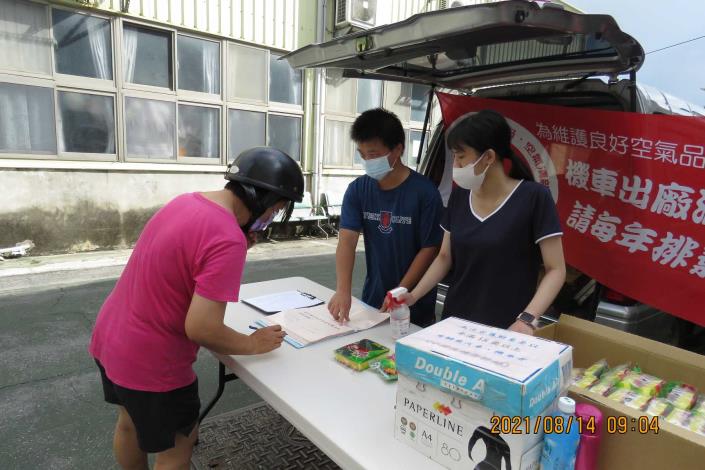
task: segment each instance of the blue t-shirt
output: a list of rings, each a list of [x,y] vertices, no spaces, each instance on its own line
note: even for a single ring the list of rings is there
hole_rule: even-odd
[[[444,305],[443,318],[454,316],[501,328],[509,327],[530,302],[536,292],[539,272],[542,261],[539,244],[542,239],[562,235],[556,207],[549,190],[540,184],[522,180],[494,212],[483,218],[476,214],[471,205],[471,192],[461,188],[454,188],[443,218],[442,228],[450,233],[452,266],[449,282],[449,288]]]
[[[340,224],[341,228],[363,233],[367,268],[362,300],[373,307],[380,308],[389,289],[397,287],[417,255],[422,248],[440,246],[442,239],[440,221],[443,209],[440,195],[437,189],[429,179],[412,170],[407,179],[394,189],[382,190],[376,180],[366,175],[359,177],[350,184],[344,197]],[[436,292],[435,288],[411,308],[411,321],[420,326],[428,326],[434,322]]]

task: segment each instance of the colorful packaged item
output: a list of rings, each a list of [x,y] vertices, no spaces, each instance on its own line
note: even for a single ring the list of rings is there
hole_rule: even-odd
[[[588,389],[594,385],[599,379],[594,376],[585,374],[581,374],[573,378],[572,384],[582,389]]]
[[[705,416],[699,415],[695,415],[691,413],[691,418],[688,426],[690,430],[701,435],[705,436]]]
[[[617,377],[621,381],[628,375],[632,373],[636,373],[641,372],[638,367],[634,367],[630,364],[622,364],[617,366],[606,371],[601,378],[610,377]]]
[[[651,400],[645,412],[654,416],[660,416],[665,417],[674,409],[673,405],[664,398],[656,397]]]
[[[634,391],[638,393],[652,397],[658,395],[665,384],[663,380],[648,374],[640,373],[633,373],[627,375],[618,385],[619,388],[626,388]]]
[[[577,379],[583,376],[585,372],[585,369],[579,368],[573,368],[571,371],[571,383],[575,381]]]
[[[652,397],[625,388],[615,387],[607,393],[607,397],[611,399],[619,402],[631,408],[641,411],[646,409]]]
[[[669,423],[688,429],[689,424],[691,417],[691,413],[688,411],[673,407],[670,413],[665,418]]]
[[[705,396],[704,394],[700,394],[697,398],[695,405],[691,408],[691,413],[700,415],[705,416]]]
[[[388,381],[393,381],[398,379],[398,373],[397,373],[395,357],[393,354],[378,361],[375,361],[370,364],[370,370],[373,370],[379,373],[382,377],[384,379]]]
[[[609,392],[616,386],[620,379],[616,376],[607,376],[601,379],[600,379],[593,385],[589,389],[590,391],[601,395],[605,395]]]
[[[631,372],[631,368],[629,364],[623,364],[604,372],[600,379],[588,389],[591,391],[605,396],[610,390],[627,376]]]
[[[601,377],[603,373],[607,371],[609,367],[607,362],[605,359],[601,359],[594,364],[589,367],[584,371],[584,375],[589,375],[597,378]]]
[[[368,368],[371,362],[375,359],[390,352],[388,348],[380,344],[368,339],[364,339],[355,343],[349,344],[334,351],[336,360],[353,369],[360,371]]]
[[[665,396],[666,400],[668,401],[676,407],[685,410],[691,410],[696,403],[697,393],[695,387],[681,382],[669,382],[664,388],[662,392],[662,396]]]

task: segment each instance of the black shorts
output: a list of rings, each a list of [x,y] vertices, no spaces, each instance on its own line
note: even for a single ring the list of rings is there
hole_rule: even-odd
[[[188,437],[197,423],[200,407],[200,401],[198,393],[198,380],[185,387],[166,392],[148,392],[128,389],[115,384],[108,378],[102,365],[96,360],[101,376],[105,401],[112,404],[123,406],[127,411],[135,426],[140,449],[145,452],[155,453],[164,451],[175,447],[175,437],[177,432]]]

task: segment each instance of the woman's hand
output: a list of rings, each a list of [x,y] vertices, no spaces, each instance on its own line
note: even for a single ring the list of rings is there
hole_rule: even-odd
[[[535,330],[525,322],[517,320],[507,330],[533,336]]]
[[[400,300],[404,302],[409,308],[413,305],[418,301],[415,297],[410,291],[406,293],[401,295]],[[386,295],[382,306],[380,309],[381,312],[389,312],[389,301]]]

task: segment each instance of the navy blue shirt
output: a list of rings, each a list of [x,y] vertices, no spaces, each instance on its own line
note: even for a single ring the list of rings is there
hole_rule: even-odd
[[[362,300],[375,308],[380,308],[388,291],[397,287],[421,249],[439,246],[442,240],[442,232],[439,225],[443,208],[439,192],[429,179],[412,170],[407,179],[394,189],[382,190],[376,180],[366,175],[359,177],[350,184],[344,197],[340,224],[341,228],[363,233],[367,268]],[[435,289],[411,307],[411,322],[421,326],[428,326],[434,322],[436,293]]]
[[[496,327],[508,328],[531,301],[536,291],[542,259],[538,243],[545,238],[561,235],[561,229],[555,204],[548,189],[535,182],[521,181],[499,207],[484,219],[475,214],[471,204],[471,191],[460,188],[453,188],[442,224],[443,229],[450,232],[452,267],[449,279],[449,288],[445,302],[443,317],[454,316]]]

